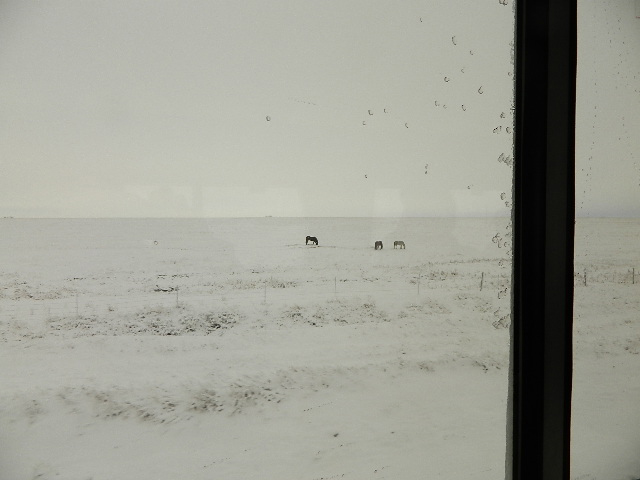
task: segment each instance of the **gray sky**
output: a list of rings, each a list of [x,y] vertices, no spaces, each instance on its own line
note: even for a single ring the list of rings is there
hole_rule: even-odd
[[[494,0],[453,0],[445,2],[377,0],[273,1],[21,1],[0,2],[0,216],[88,217],[105,216],[332,216],[509,215],[511,167],[497,159],[512,152],[512,67],[513,7]],[[607,161],[622,162],[638,144],[637,82],[631,89],[629,73],[637,74],[640,20],[628,19],[615,38],[629,42],[624,58],[619,59],[619,104],[613,117],[625,110],[626,145],[621,141],[607,149]],[[590,158],[592,173],[579,178],[591,198],[581,204],[582,212],[640,206],[637,183],[625,187],[592,179],[603,161],[600,146],[578,152]],[[598,44],[593,48],[608,55],[621,49]],[[623,8],[611,8],[610,23],[623,16]],[[624,167],[640,179],[638,166]],[[612,93],[600,86],[597,99]],[[610,119],[600,115],[597,130]],[[613,5],[633,6],[633,2],[609,2]],[[594,121],[579,125],[585,133]],[[586,2],[596,14],[597,2]],[[590,58],[585,65],[599,65]]]
[[[578,5],[578,66],[576,132],[576,213],[580,216],[627,216],[640,217],[640,17],[640,2],[636,0],[579,0]]]

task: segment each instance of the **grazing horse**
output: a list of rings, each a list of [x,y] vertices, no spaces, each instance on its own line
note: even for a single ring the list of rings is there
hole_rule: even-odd
[[[306,243],[305,241],[306,246],[309,242],[312,242],[312,244],[318,245],[318,240],[316,237],[308,236],[306,238]]]
[[[394,241],[394,250],[397,246],[402,249],[406,248],[405,245],[404,241]]]
[[[374,246],[375,250],[382,249],[383,249],[383,245],[382,241],[376,241]]]

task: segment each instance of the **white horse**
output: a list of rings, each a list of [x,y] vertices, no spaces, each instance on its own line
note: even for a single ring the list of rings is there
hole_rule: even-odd
[[[405,245],[404,241],[394,241],[394,250],[397,246],[398,247],[402,249],[406,248]]]

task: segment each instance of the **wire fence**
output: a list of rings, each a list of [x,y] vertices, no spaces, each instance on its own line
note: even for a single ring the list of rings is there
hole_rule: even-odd
[[[134,290],[117,294],[99,291],[95,284],[87,285],[76,283],[77,290],[63,289],[57,295],[49,293],[46,298],[35,292],[20,290],[0,297],[0,320],[14,320],[24,318],[51,318],[96,316],[113,313],[131,314],[136,312],[183,307],[192,307],[200,309],[215,309],[224,306],[235,305],[248,308],[269,305],[281,305],[363,297],[398,299],[413,299],[417,297],[426,297],[441,289],[465,292],[481,292],[501,298],[506,294],[510,280],[510,273],[503,271],[499,273],[481,272],[470,274],[452,270],[436,270],[400,278],[385,279],[375,278],[342,278],[337,276],[294,283],[284,283],[269,278],[242,284],[240,288],[231,286],[208,289],[204,286],[194,285],[158,288],[153,291]]]
[[[593,284],[625,284],[634,285],[640,283],[640,272],[634,267],[627,267],[593,266],[576,266],[574,273],[574,287],[582,286],[587,287]]]
[[[49,319],[67,317],[98,316],[115,312],[124,314],[180,307],[192,307],[202,309],[214,309],[230,305],[253,307],[324,301],[357,297],[407,299],[432,296],[434,290],[443,289],[454,292],[479,292],[502,299],[508,298],[510,290],[510,270],[498,271],[461,272],[456,270],[435,270],[393,279],[327,277],[295,283],[283,283],[269,278],[256,280],[236,288],[232,286],[214,288],[207,290],[205,286],[193,285],[169,287],[152,291],[133,290],[128,292],[112,294],[100,291],[95,285],[75,284],[76,290],[66,288],[48,298],[40,297],[35,293],[20,291],[8,293],[6,289],[0,298],[0,321],[30,318]],[[635,267],[590,266],[581,268],[576,266],[573,285],[577,288],[587,288],[599,285],[635,285],[640,283],[640,278]]]

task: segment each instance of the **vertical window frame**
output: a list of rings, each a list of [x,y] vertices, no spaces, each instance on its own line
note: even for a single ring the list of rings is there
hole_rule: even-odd
[[[518,0],[516,6],[516,54],[514,176],[514,237],[511,347],[506,478],[515,480],[534,479],[570,479],[570,427],[572,376],[573,281],[575,206],[575,100],[576,94],[577,0]]]

